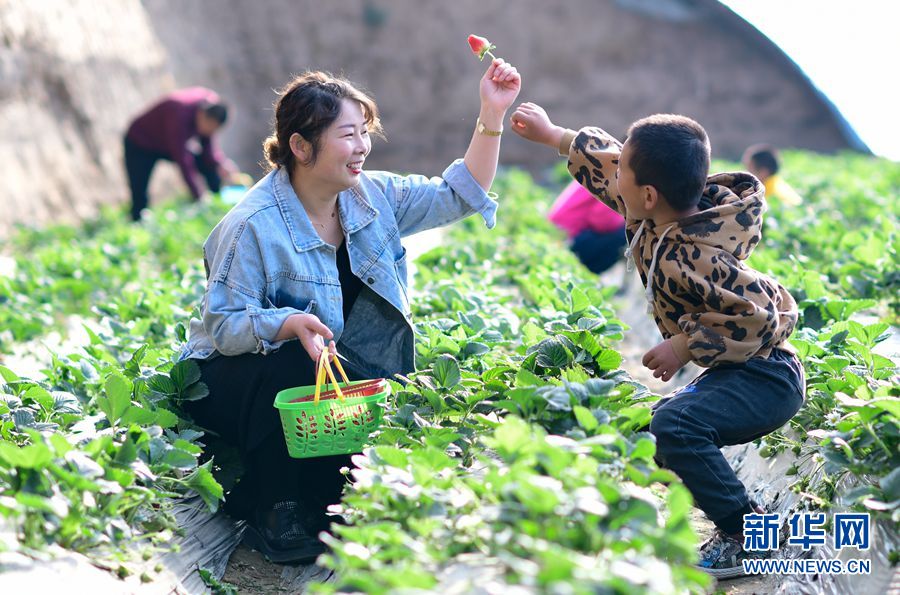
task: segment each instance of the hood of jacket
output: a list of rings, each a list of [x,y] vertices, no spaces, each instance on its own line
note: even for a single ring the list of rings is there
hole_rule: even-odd
[[[678,220],[670,232],[681,241],[704,244],[727,251],[740,260],[746,260],[760,240],[764,213],[767,209],[763,184],[753,175],[743,172],[717,174],[709,177],[700,202],[700,212]]]

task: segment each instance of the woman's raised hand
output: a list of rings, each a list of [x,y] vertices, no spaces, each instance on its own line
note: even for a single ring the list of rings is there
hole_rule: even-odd
[[[488,67],[480,82],[480,96],[483,110],[493,113],[502,115],[508,110],[517,97],[521,88],[521,77],[515,67],[499,58],[495,58]]]
[[[526,101],[518,107],[510,118],[513,131],[527,140],[553,147],[558,147],[564,133],[564,129],[554,124],[541,106]]]

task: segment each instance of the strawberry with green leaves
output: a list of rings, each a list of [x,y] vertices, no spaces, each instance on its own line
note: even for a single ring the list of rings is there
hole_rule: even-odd
[[[495,57],[491,52],[491,50],[496,49],[496,46],[490,43],[489,39],[472,34],[468,35],[468,42],[472,52],[477,55],[482,62],[485,55],[489,55],[493,60]]]

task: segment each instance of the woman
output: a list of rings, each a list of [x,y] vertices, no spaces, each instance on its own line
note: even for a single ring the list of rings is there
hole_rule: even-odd
[[[465,158],[452,163],[439,179],[362,170],[371,148],[370,135],[381,132],[377,108],[373,100],[346,80],[319,72],[305,73],[283,88],[275,110],[275,132],[263,145],[271,170],[216,226],[203,246],[208,283],[201,305],[201,319],[193,319],[182,358],[196,358],[211,395],[186,406],[196,422],[238,447],[247,472],[225,501],[227,511],[249,522],[244,539],[274,562],[309,561],[325,549],[314,536],[327,525],[323,509],[339,499],[343,483],[339,468],[350,464],[347,456],[299,460],[289,458],[273,397],[284,388],[314,384],[314,364],[328,340],[348,360],[347,371],[354,378],[389,377],[414,370],[414,335],[407,295],[405,251],[399,237],[447,224],[478,212],[492,228],[497,205],[487,194],[496,172],[503,118],[520,90],[521,80],[515,68],[499,59],[493,61],[480,81],[481,110]]]

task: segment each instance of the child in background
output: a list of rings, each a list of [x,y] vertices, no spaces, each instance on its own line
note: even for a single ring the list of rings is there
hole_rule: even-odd
[[[570,249],[591,272],[599,274],[610,268],[618,261],[626,244],[625,237],[625,222],[622,216],[594,197],[577,182],[572,181],[559,195],[548,213],[548,219],[567,234],[570,241]]]
[[[806,389],[801,365],[787,341],[799,317],[795,300],[779,283],[744,264],[759,239],[766,204],[762,184],[752,175],[741,172],[709,176],[710,146],[705,130],[691,118],[674,115],[654,115],[631,124],[625,145],[599,128],[589,127],[576,132],[554,125],[541,106],[525,102],[512,115],[512,129],[525,139],[553,147],[569,159],[568,170],[582,186],[625,217],[630,256],[645,285],[649,309],[664,340],[645,354],[642,363],[665,381],[690,360],[708,369],[683,388],[656,405],[649,429],[657,441],[657,461],[679,475],[699,506],[716,525],[716,532],[700,547],[700,567],[719,579],[744,575],[742,560],[766,554],[743,550],[743,516],[760,512],[719,449],[724,446],[749,443],[781,427],[799,411]]]
[[[745,152],[742,158],[742,162],[745,168],[764,183],[766,199],[772,202],[776,201],[788,206],[796,206],[804,202],[802,198],[779,174],[781,162],[778,152],[773,146],[765,144],[757,144],[749,147]]]

